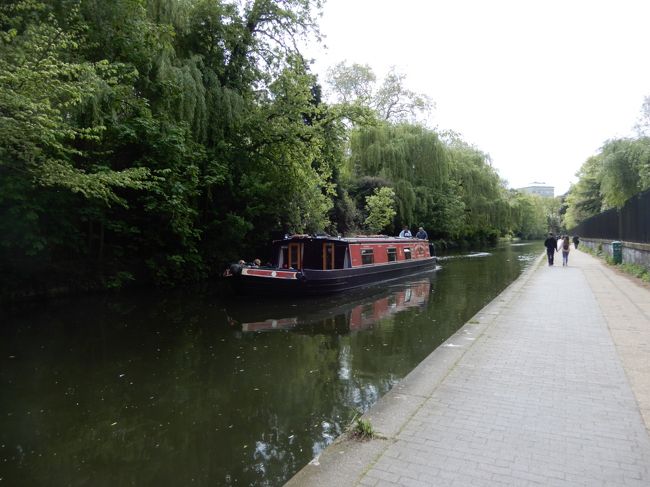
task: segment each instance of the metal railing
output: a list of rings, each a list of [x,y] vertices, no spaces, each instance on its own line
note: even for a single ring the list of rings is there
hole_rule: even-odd
[[[590,218],[584,221],[569,233],[584,238],[597,238],[601,239],[643,243],[650,243],[650,190],[638,194],[629,199],[621,209],[611,209]]]

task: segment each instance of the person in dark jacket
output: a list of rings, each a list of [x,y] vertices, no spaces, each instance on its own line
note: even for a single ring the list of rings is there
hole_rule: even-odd
[[[547,257],[549,266],[553,266],[554,262],[554,254],[558,251],[557,246],[557,241],[554,236],[552,232],[550,232],[548,238],[544,241],[544,245],[547,250]]]
[[[574,248],[577,249],[579,244],[579,236],[577,235],[576,234],[573,238]]]
[[[428,235],[427,233],[422,226],[420,226],[415,238],[428,240]]]

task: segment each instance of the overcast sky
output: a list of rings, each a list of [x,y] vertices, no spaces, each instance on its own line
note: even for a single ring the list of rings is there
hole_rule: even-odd
[[[650,94],[650,0],[614,0],[610,1],[554,0],[327,0],[320,24],[327,48],[315,50],[311,55],[317,59],[313,69],[323,78],[326,69],[341,61],[370,65],[379,79],[393,66],[406,76],[407,88],[430,96],[437,105],[430,126],[459,131],[465,140],[490,154],[494,166],[511,187],[522,187],[536,180],[555,186],[557,195],[566,192],[581,164],[598,150],[607,139],[632,135],[644,97]]]

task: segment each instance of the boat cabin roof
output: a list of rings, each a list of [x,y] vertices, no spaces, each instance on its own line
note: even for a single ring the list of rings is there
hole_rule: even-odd
[[[397,237],[382,235],[378,235],[346,237],[302,235],[289,235],[283,239],[274,241],[274,244],[288,242],[303,241],[317,241],[338,242],[350,244],[352,243],[356,244],[389,243],[403,243],[418,242],[422,243],[422,239]]]

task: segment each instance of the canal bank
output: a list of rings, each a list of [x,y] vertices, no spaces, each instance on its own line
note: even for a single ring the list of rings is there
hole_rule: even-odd
[[[616,485],[649,485],[650,445],[648,430],[650,419],[650,292],[585,253],[572,251],[569,267],[548,267],[541,259],[428,357],[365,414],[378,436],[366,443],[340,438],[289,481],[288,485]]]

